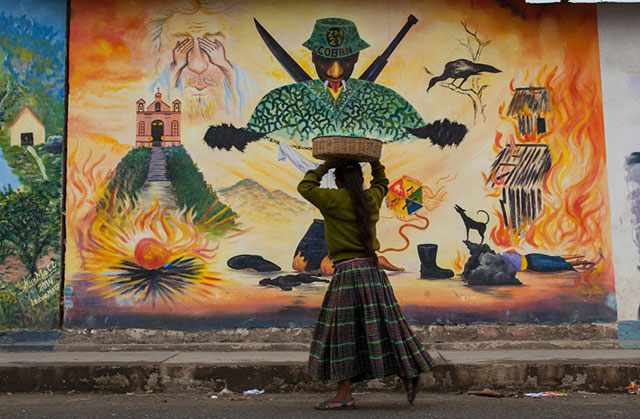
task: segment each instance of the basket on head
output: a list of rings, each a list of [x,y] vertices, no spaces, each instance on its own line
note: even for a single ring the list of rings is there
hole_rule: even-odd
[[[312,154],[316,159],[326,160],[334,158],[343,158],[365,162],[369,162],[379,160],[381,156],[381,151],[383,142],[377,139],[351,136],[322,136],[312,139]]]

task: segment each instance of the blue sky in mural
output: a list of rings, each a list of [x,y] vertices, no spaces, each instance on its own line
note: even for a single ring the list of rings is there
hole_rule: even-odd
[[[0,12],[10,15],[17,16],[21,16],[25,15],[41,24],[52,27],[58,31],[57,36],[60,40],[64,40],[66,21],[66,0],[18,0],[20,1],[0,2]]]

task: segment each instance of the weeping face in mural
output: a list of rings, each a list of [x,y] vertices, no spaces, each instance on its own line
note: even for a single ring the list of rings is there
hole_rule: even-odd
[[[194,6],[188,3],[165,10],[163,14],[150,18],[149,27],[157,58],[157,64],[160,74],[153,84],[184,98],[184,112],[193,119],[236,121],[242,114],[241,104],[245,97],[254,94],[254,84],[247,73],[231,61],[231,37],[232,27],[231,20],[236,7],[232,4],[218,3],[214,5],[198,3]]]

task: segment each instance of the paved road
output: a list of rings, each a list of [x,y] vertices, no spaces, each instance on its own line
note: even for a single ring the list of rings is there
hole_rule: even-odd
[[[372,418],[478,418],[560,418],[564,419],[613,418],[636,418],[640,409],[640,395],[614,394],[585,394],[571,393],[565,398],[522,399],[506,398],[501,399],[457,394],[420,394],[414,406],[408,406],[401,393],[367,393],[357,396],[358,409],[350,412],[316,412],[312,407],[314,403],[330,396],[329,394],[267,394],[249,397],[221,396],[217,399],[211,399],[209,394],[192,392],[183,394],[142,394],[124,395],[72,394],[66,395],[44,394],[24,394],[0,395],[0,419],[82,419],[145,418],[196,419],[213,418],[274,418],[285,419],[341,417],[374,419]]]

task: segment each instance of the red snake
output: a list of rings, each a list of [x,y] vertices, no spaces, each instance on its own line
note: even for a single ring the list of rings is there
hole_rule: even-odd
[[[406,223],[401,226],[398,231],[399,235],[403,238],[405,242],[405,246],[401,248],[389,248],[379,251],[380,254],[390,251],[400,252],[405,250],[409,247],[410,243],[409,239],[403,232],[404,229],[410,227],[420,230],[425,230],[429,227],[430,223],[428,218],[415,213],[415,217],[424,220],[425,224],[422,226],[409,223]]]

